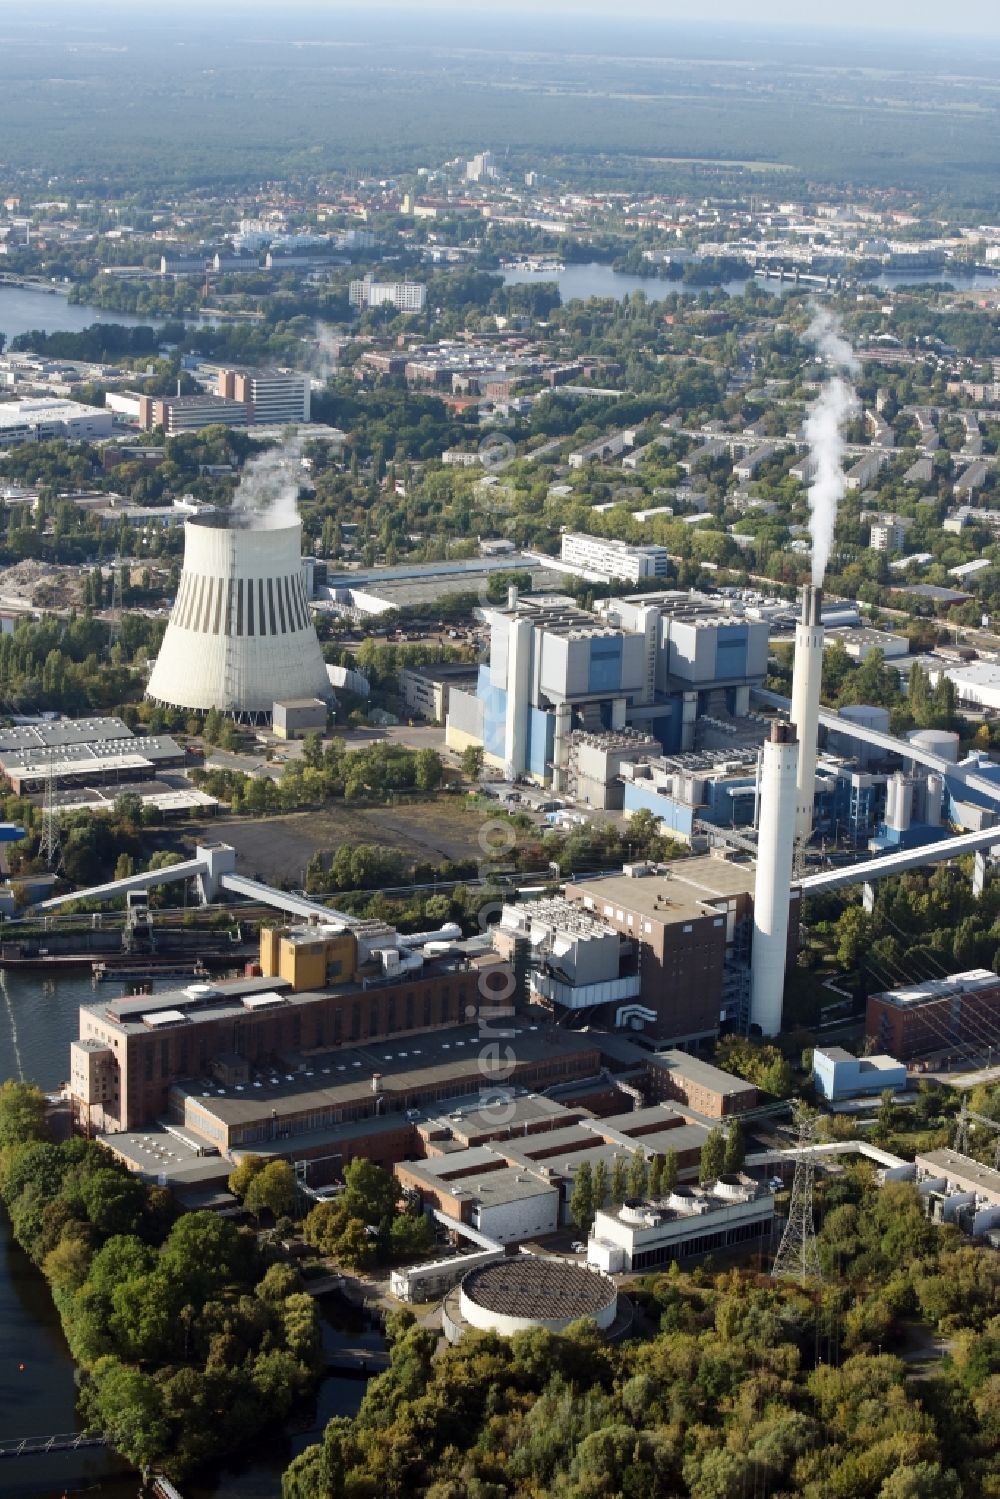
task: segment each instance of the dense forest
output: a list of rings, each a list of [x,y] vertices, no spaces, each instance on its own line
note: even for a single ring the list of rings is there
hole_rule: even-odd
[[[589,1323],[577,1323],[559,1336],[540,1330],[505,1339],[474,1332],[440,1353],[434,1335],[404,1311],[391,1320],[391,1370],[370,1384],[357,1418],[331,1421],[322,1442],[294,1461],[284,1478],[284,1499],[710,1499],[988,1499],[999,1494],[1000,1266],[993,1251],[964,1245],[954,1229],[930,1225],[911,1186],[893,1183],[879,1189],[867,1168],[851,1168],[823,1189],[821,1244],[825,1284],[800,1288],[748,1269],[679,1271],[640,1280],[630,1285],[641,1335],[610,1347]]]
[[[49,1283],[80,1377],[80,1408],[90,1428],[109,1434],[116,1448],[138,1467],[155,1463],[176,1476],[242,1446],[285,1417],[313,1387],[319,1370],[319,1329],[315,1301],[303,1290],[297,1271],[269,1260],[253,1233],[207,1210],[177,1216],[169,1191],[145,1185],[101,1145],[77,1137],[56,1145],[47,1138],[44,1096],[23,1082],[0,1084],[0,1196],[17,1239]]]

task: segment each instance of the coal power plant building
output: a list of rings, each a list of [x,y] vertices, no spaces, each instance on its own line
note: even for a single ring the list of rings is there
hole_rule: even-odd
[[[185,523],[184,567],[170,620],[148,685],[147,696],[161,705],[203,712],[213,710],[255,723],[269,719],[275,699],[330,698],[329,679],[307,601],[301,566],[301,526],[247,523],[230,515],[195,516]]]

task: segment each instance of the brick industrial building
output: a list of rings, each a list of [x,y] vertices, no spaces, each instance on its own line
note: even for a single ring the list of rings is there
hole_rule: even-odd
[[[638,1015],[653,1036],[686,1046],[702,1044],[717,1037],[721,1017],[737,1023],[746,1012],[749,995],[749,955],[753,916],[754,865],[707,857],[681,861],[656,870],[637,864],[633,873],[583,880],[566,885],[565,896],[637,946],[638,1005],[645,1014]],[[798,945],[798,897],[793,890],[788,937],[789,961],[793,961]],[[619,1023],[617,1006],[603,1007],[588,1017],[609,1028]]]
[[[866,1034],[880,1050],[904,1061],[917,1056],[962,1045],[985,1045],[1000,1027],[1000,978],[989,969],[974,970],[870,995],[866,1011]]]
[[[334,990],[297,992],[283,979],[251,978],[190,987],[173,992],[100,1001],[80,1007],[80,1038],[72,1045],[72,1084],[78,1122],[92,1130],[134,1129],[166,1113],[171,1086],[181,1079],[215,1076],[224,1081],[227,1069],[263,1065],[291,1056],[308,1056],[336,1046],[372,1043],[458,1023],[478,1006],[477,969],[465,959],[443,959],[428,963],[420,975],[393,979],[352,979]]]

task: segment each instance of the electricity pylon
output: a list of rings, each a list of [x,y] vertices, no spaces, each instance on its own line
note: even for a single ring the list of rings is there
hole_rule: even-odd
[[[60,860],[60,832],[56,806],[56,780],[53,754],[50,750],[47,760],[43,802],[42,828],[39,851],[49,870],[54,872],[58,867]]]
[[[772,1276],[797,1279],[804,1284],[810,1279],[821,1280],[822,1276],[816,1239],[813,1206],[814,1160],[808,1148],[812,1144],[815,1128],[815,1117],[803,1110],[799,1115],[799,1136],[789,1214],[772,1269]]]

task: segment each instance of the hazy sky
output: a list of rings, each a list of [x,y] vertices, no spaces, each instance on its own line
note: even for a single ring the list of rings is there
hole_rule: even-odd
[[[859,26],[881,30],[920,30],[1000,35],[1000,4],[995,0],[959,0],[959,5],[943,6],[939,0],[837,0],[835,7],[818,7],[812,12],[799,0],[757,0],[750,6],[743,0],[616,0],[613,6],[606,0],[491,0],[482,17],[495,20],[502,12],[517,12],[543,20],[547,17],[591,15],[605,23],[622,16],[639,16],[664,22],[673,19],[711,23],[731,21],[748,30],[754,25],[791,24],[799,28],[815,25],[842,28]],[[423,11],[454,10],[463,12],[467,20],[479,7],[466,0],[374,0],[377,8]],[[356,8],[356,2],[343,4],[341,0],[305,0],[306,5],[317,5],[328,12]],[[241,6],[264,5],[271,9],[272,0],[241,0]],[[291,10],[304,0],[292,0]]]
[[[792,23],[798,27],[817,25],[842,27],[861,26],[885,30],[917,28],[945,32],[958,30],[1000,36],[1000,4],[995,0],[961,0],[957,6],[944,7],[936,0],[839,0],[831,8],[818,7],[812,16],[800,0],[757,0],[750,6],[743,0],[617,0],[612,7],[607,0],[492,0],[489,12],[517,11],[537,16],[590,14],[606,22],[615,16],[633,15],[665,20],[673,18],[706,22],[733,21],[746,28],[756,24]],[[385,8],[432,10],[443,9],[470,10],[467,0],[386,0]],[[317,0],[331,10],[330,0]]]
[[[802,31],[811,27],[841,30],[863,28],[875,31],[926,32],[1000,37],[1000,3],[996,0],[959,0],[958,5],[944,6],[937,0],[836,0],[835,5],[806,8],[801,0],[686,0],[578,0],[493,0],[487,5],[471,0],[288,0],[276,12],[273,0],[173,0],[171,10],[195,9],[204,14],[226,11],[279,15],[286,21],[298,12],[321,11],[328,19],[340,11],[392,10],[420,14],[455,11],[469,24],[477,19],[494,24],[506,14],[523,16],[527,22],[590,17],[606,24],[633,17],[664,22],[734,23],[743,33],[757,26],[788,25]],[[134,0],[75,0],[73,9],[80,19],[122,9],[134,12]],[[12,10],[26,8],[22,0],[6,0]]]

